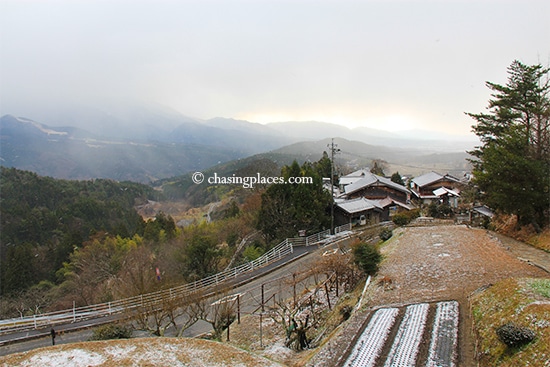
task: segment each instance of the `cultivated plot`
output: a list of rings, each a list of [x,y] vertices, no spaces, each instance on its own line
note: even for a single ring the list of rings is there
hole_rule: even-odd
[[[345,365],[346,367],[359,366],[371,367],[375,365],[376,361],[380,354],[392,327],[398,314],[399,310],[398,308],[386,308],[377,310],[373,316],[364,332],[362,334],[354,348],[350,357]]]
[[[402,311],[396,307],[379,309],[373,315],[354,347],[344,366],[349,367],[365,366],[370,367],[378,366],[391,367],[412,367],[423,364],[427,367],[455,367],[457,358],[459,314],[459,304],[455,301],[447,301],[431,305],[427,303],[416,304],[408,306]],[[421,353],[421,341],[430,341],[430,346],[428,352]],[[428,316],[432,307],[435,307],[435,314],[433,323],[428,325]]]
[[[425,367],[454,367],[456,358],[458,337],[459,304],[455,301],[441,302],[437,304],[436,314],[434,321],[430,346],[428,359]]]

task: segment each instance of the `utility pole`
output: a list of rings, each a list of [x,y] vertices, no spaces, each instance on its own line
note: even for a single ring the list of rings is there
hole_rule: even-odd
[[[331,152],[331,175],[330,179],[331,187],[331,234],[334,234],[334,181],[334,154],[340,152],[340,149],[337,148],[337,144],[334,143],[334,138],[332,138],[331,144],[327,145],[330,148]]]

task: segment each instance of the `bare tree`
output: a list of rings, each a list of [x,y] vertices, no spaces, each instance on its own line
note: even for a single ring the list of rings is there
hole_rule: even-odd
[[[146,294],[160,289],[162,285],[156,276],[154,268],[155,261],[155,257],[151,250],[144,246],[134,249],[127,254],[122,262],[122,265],[117,277],[116,291],[120,297],[130,297],[142,294]]]
[[[212,303],[208,299],[203,299],[200,303],[201,311],[199,315],[199,318],[211,324],[213,329],[213,338],[220,341],[223,331],[227,329],[236,318],[236,307],[237,295],[227,295]]]
[[[197,322],[203,314],[203,308],[204,296],[201,292],[197,292],[178,294],[172,294],[168,291],[163,291],[151,300],[145,300],[133,310],[131,318],[134,320],[136,329],[148,331],[155,335],[164,336],[167,329],[172,326],[177,332],[177,336],[182,336],[184,331]]]

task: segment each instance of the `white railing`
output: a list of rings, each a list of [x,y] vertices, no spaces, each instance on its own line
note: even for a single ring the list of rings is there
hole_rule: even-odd
[[[177,287],[110,302],[46,313],[30,316],[10,319],[0,320],[0,333],[5,333],[50,327],[55,324],[73,323],[87,319],[102,317],[151,305],[160,305],[163,300],[181,297],[197,292],[202,292],[235,278],[242,274],[267,265],[292,253],[295,246],[305,246],[335,240],[330,234],[330,229],[306,237],[290,238],[283,241],[263,255],[255,260],[193,282],[187,283]],[[338,227],[338,234],[350,229],[346,229],[349,225]]]
[[[348,231],[351,231],[352,227],[351,223],[348,223],[335,228],[334,230],[334,234],[337,234]]]

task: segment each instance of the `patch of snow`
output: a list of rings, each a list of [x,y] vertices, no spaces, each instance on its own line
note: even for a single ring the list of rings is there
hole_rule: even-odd
[[[56,130],[49,129],[44,126],[43,125],[31,120],[18,117],[20,118],[16,118],[20,123],[27,124],[31,124],[42,132],[48,135],[57,135],[64,136],[69,134],[66,132],[54,131]]]
[[[136,349],[136,346],[132,345],[127,345],[123,347],[121,346],[115,346],[109,347],[105,349],[105,353],[114,357],[121,358],[123,358],[128,357],[132,355]]]
[[[441,247],[445,245],[442,243],[436,243],[431,246],[436,247]]]
[[[417,357],[428,314],[429,305],[425,303],[408,306],[392,345],[391,349],[386,360],[384,367],[405,366],[414,366],[416,362]]]
[[[358,366],[367,367],[371,367],[375,366],[377,360],[388,337],[399,311],[397,308],[386,308],[377,310],[371,319],[367,327],[361,335],[351,354],[346,362],[345,367],[353,367]]]
[[[171,350],[168,348],[160,347],[160,349],[158,345],[153,349],[148,350],[145,352],[134,356],[135,361],[143,362],[144,365],[148,363],[152,363],[155,365],[162,366],[185,367],[188,365],[181,361],[180,362],[180,357],[176,353],[177,349],[175,350]]]
[[[455,362],[457,354],[458,333],[459,313],[459,305],[457,301],[451,301],[447,302],[442,302],[438,303],[432,331],[428,360],[425,367],[455,367]]]
[[[279,343],[276,343],[272,345],[265,349],[263,354],[271,358],[276,356],[280,359],[284,359],[291,358],[293,355],[293,351],[285,346]]]
[[[72,349],[74,350],[54,352],[46,350],[44,352],[37,354],[25,361],[20,365],[23,367],[33,367],[37,366],[46,367],[57,367],[62,366],[81,367],[100,366],[105,362],[105,358],[100,354],[80,349]]]

